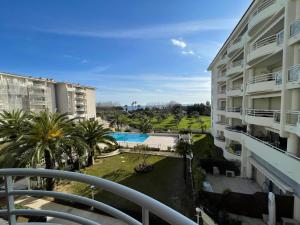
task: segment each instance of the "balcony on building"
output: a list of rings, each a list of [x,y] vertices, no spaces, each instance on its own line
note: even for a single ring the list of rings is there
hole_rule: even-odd
[[[239,57],[233,61],[228,65],[226,74],[227,76],[231,76],[243,73],[244,69],[244,62],[243,58]],[[242,53],[241,56],[243,55]]]
[[[275,129],[280,129],[280,110],[266,109],[246,109],[245,112],[245,119],[247,123],[252,124],[261,125],[265,126],[272,127]]]
[[[224,132],[220,131],[217,131],[217,133],[214,139],[214,144],[218,147],[224,149],[225,147],[225,141]]]
[[[296,65],[295,65],[289,68],[288,73],[288,82],[287,87],[290,88],[299,88],[300,86],[300,64]]]
[[[245,34],[247,30],[247,26],[244,30],[237,38],[232,41],[227,50],[228,57],[230,58],[235,55],[238,51],[244,48],[245,40],[247,36],[246,34]]]
[[[280,91],[281,90],[282,80],[282,72],[280,71],[276,71],[276,72],[261,74],[255,75],[249,78],[247,82],[247,93],[266,92]]]
[[[227,80],[226,73],[226,67],[222,69],[221,69],[218,74],[217,78],[217,82],[219,83],[223,83]]]
[[[224,157],[229,160],[240,160],[241,155],[242,151],[242,145],[239,143],[235,141],[229,141],[229,143],[227,144],[225,148]]]
[[[235,126],[226,126],[224,130],[224,136],[228,139],[241,143],[241,134],[244,132],[246,132],[246,127],[242,125],[237,125]]]
[[[288,39],[289,45],[291,45],[297,43],[299,43],[300,41],[300,18],[296,19],[290,26],[290,32],[289,41]]]
[[[285,0],[261,0],[256,6],[250,16],[249,22],[248,25],[248,35],[251,36],[255,33],[257,29],[263,25],[266,21],[277,13],[279,13],[281,9],[285,6]]]
[[[227,90],[226,95],[229,96],[242,96],[243,92],[243,84],[241,83],[234,83],[228,87]]]
[[[228,60],[227,53],[226,51],[221,57],[217,63],[216,65],[218,68],[223,66],[227,64]]]
[[[215,124],[216,129],[219,130],[223,131],[226,123],[226,117],[223,115],[218,115],[218,118]]]
[[[287,131],[295,134],[299,136],[300,138],[300,111],[287,111],[286,114],[286,129]]]
[[[225,84],[218,86],[218,92],[217,90],[218,98],[226,98],[226,84]]]
[[[242,116],[242,107],[243,106],[240,105],[236,106],[228,107],[226,110],[227,113],[226,114],[227,117],[231,118],[235,118],[240,119]]]
[[[284,35],[283,29],[281,32],[271,34],[267,33],[250,45],[249,53],[248,56],[247,61],[249,65],[252,65],[260,61],[264,58],[269,57],[281,51],[282,51],[282,47]]]

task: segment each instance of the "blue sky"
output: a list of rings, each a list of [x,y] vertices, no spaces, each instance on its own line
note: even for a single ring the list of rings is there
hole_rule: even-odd
[[[41,0],[0,0],[0,71],[48,77],[61,81],[77,82],[97,87],[97,101],[113,101],[122,104],[128,104],[134,100],[139,104],[154,103],[162,103],[174,100],[185,104],[203,102],[210,99],[210,74],[205,70],[252,0],[108,0]]]

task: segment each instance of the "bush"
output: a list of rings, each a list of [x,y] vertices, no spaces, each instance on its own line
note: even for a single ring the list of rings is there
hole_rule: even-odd
[[[160,149],[158,148],[150,147],[146,145],[137,145],[133,147],[133,150],[140,151],[138,150],[153,151],[160,151]]]
[[[134,168],[135,172],[140,173],[147,173],[153,171],[154,167],[153,165],[147,164],[140,164]]]

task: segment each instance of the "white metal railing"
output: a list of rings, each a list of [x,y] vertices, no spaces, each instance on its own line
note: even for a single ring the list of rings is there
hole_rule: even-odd
[[[275,43],[278,45],[282,44],[283,42],[284,35],[284,31],[283,30],[278,33],[264,38],[258,40],[252,44],[252,50],[255,50],[270,44]]]
[[[218,135],[215,137],[218,141],[225,142],[225,137],[223,136]]]
[[[286,114],[286,124],[292,126],[300,126],[300,112],[298,111],[288,111]]]
[[[36,196],[41,197],[46,196],[69,201],[76,202],[95,208],[104,212],[131,225],[149,225],[149,213],[152,213],[171,224],[178,225],[196,225],[196,223],[174,210],[154,199],[146,195],[122,185],[111,181],[100,178],[79,173],[56,170],[20,168],[14,168],[10,169],[0,169],[0,176],[4,177],[5,185],[5,190],[0,192],[0,196],[6,197],[6,209],[0,210],[0,215],[6,215],[10,225],[16,225],[16,215],[48,216],[60,218],[84,225],[100,225],[99,223],[80,216],[57,211],[38,209],[15,209],[14,196]],[[13,176],[38,177],[46,177],[64,179],[85,183],[94,187],[110,192],[135,203],[141,207],[142,217],[142,223],[117,209],[95,200],[80,196],[61,192],[37,190],[15,190],[13,187]]]
[[[275,3],[275,0],[265,0],[261,2],[252,13],[251,16],[252,17],[256,16],[257,15],[262,11],[270,6]]]
[[[224,106],[220,106],[216,109],[223,111],[225,111],[226,107]]]
[[[247,83],[250,84],[265,82],[274,81],[278,85],[282,84],[282,73],[281,71],[277,71],[272,73],[264,74],[253,76],[253,77],[249,79]]]
[[[300,33],[300,18],[296,20],[290,25],[290,37],[292,37],[299,33]]]
[[[289,68],[288,73],[288,82],[290,82],[299,81],[300,79],[300,64],[293,66]]]
[[[218,121],[217,120],[216,124],[223,125],[227,124],[226,123],[225,121],[220,121],[222,120]]]
[[[234,85],[230,85],[227,89],[227,91],[241,90],[242,92],[242,84],[236,84]]]
[[[278,114],[280,114],[280,110],[271,110],[255,109],[246,109],[245,111],[246,115],[250,116],[259,117],[274,118],[274,121],[278,122]]]
[[[226,93],[226,89],[218,89],[218,94],[225,94]]]
[[[232,144],[230,145],[225,147],[225,148],[227,151],[228,152],[232,154],[237,156],[241,156],[241,151],[243,150],[236,150],[237,146],[240,146],[240,148],[242,148],[241,145],[239,144]]]
[[[244,64],[244,60],[242,59],[240,60],[234,61],[231,63],[230,64],[228,67],[229,68],[235,68],[233,67],[243,66]]]
[[[241,106],[239,107],[231,107],[227,108],[227,110],[225,111],[230,112],[239,112],[237,113],[242,112],[242,107]]]

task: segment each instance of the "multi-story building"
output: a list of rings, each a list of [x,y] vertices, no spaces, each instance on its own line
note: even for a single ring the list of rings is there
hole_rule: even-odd
[[[58,110],[61,113],[68,113],[71,117],[84,118],[88,118],[88,119],[96,117],[96,101],[95,88],[91,87],[83,86],[78,84],[64,83],[56,83],[56,91]]]
[[[68,113],[72,118],[77,117],[89,119],[96,117],[96,95],[95,88],[83,86],[79,84],[73,84],[57,82],[51,79],[41,78],[37,78],[6,73],[0,73],[0,110],[11,110],[22,109],[27,111],[38,112],[42,110],[48,110],[52,112]]]
[[[253,179],[266,191],[271,190],[276,193],[294,196],[294,218],[300,221],[300,78],[300,0],[254,0],[209,67],[212,72],[212,132],[214,136],[215,145],[223,149],[224,157],[239,162],[241,166],[241,176]]]

